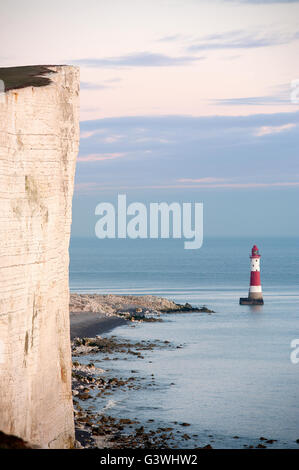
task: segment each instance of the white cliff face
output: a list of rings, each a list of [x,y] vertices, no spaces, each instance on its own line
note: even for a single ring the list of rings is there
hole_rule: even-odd
[[[72,446],[74,438],[73,412],[71,389],[71,362],[69,320],[68,251],[70,234],[71,210],[75,165],[79,139],[79,72],[77,68],[66,66],[49,66],[53,73],[47,76],[52,82],[43,86],[12,89],[0,97],[0,429],[8,434],[14,434],[34,444],[52,448],[64,448]]]

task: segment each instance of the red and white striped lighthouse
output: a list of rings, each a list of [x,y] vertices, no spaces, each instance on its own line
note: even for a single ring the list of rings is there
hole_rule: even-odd
[[[260,276],[260,259],[261,255],[259,254],[259,250],[257,246],[255,244],[252,249],[250,258],[251,260],[251,268],[250,283],[248,299],[261,299],[263,298],[262,293],[261,281]]]
[[[254,245],[251,251],[250,259],[251,261],[251,265],[250,284],[248,298],[240,298],[240,304],[263,304],[263,299],[261,283],[260,274],[260,260],[261,256],[259,252],[258,246]]]

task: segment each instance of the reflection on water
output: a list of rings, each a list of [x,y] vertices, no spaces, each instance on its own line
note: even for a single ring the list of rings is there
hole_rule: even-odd
[[[262,313],[263,307],[264,306],[258,305],[250,305],[252,306],[248,306],[250,307],[250,311],[253,313]]]

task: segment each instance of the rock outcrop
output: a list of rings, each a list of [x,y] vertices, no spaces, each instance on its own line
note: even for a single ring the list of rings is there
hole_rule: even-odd
[[[68,252],[71,218],[71,208],[76,157],[78,149],[79,135],[78,105],[79,101],[79,69],[68,66],[35,66],[0,69],[0,78],[5,84],[5,93],[0,95],[0,430],[36,445],[48,448],[67,448],[73,446],[74,432],[71,386],[71,358],[69,321]]]
[[[147,313],[168,313],[191,312],[214,313],[214,311],[209,309],[205,306],[199,307],[193,307],[190,303],[178,304],[171,300],[164,298],[151,295],[144,295],[140,296],[126,295],[124,296],[112,294],[105,295],[95,294],[82,294],[72,293],[70,296],[70,312],[74,313],[89,312],[99,313],[111,316],[125,313],[130,314],[136,318],[136,315],[142,317]]]

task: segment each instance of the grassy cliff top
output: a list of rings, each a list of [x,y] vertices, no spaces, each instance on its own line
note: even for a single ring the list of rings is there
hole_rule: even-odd
[[[0,80],[3,80],[5,87],[5,91],[15,89],[24,88],[29,86],[38,87],[44,86],[50,84],[51,82],[50,78],[44,75],[51,73],[55,73],[49,67],[53,66],[39,65],[34,66],[24,66],[16,67],[0,68]]]

